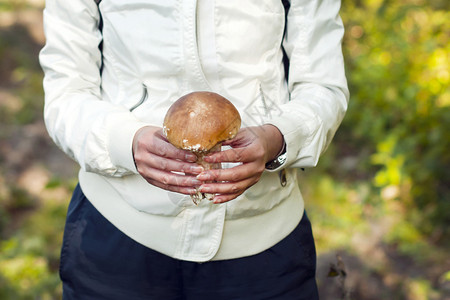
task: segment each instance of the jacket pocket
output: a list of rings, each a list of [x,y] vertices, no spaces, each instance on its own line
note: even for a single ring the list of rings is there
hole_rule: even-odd
[[[139,101],[134,104],[129,110],[131,112],[143,104],[148,98],[148,90],[146,85],[144,84],[142,84],[142,95]]]

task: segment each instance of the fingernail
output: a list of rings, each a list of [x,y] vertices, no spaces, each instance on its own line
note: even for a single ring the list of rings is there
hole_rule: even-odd
[[[195,155],[191,154],[186,154],[185,157],[186,161],[195,162],[197,161],[197,157]]]
[[[206,156],[204,156],[203,159],[204,161],[212,163],[216,161],[215,160],[214,157],[212,157],[208,155]]]
[[[192,166],[191,168],[190,166],[190,171],[191,173],[195,173],[199,174],[204,171],[204,168],[201,166]]]
[[[207,193],[211,192],[212,189],[210,187],[206,186],[200,186],[199,191],[203,193]]]
[[[207,173],[201,173],[195,177],[199,180],[203,180],[202,181],[206,180],[210,180],[212,179],[210,175]]]
[[[200,186],[203,182],[196,179],[192,179],[191,181],[191,185],[196,186]]]

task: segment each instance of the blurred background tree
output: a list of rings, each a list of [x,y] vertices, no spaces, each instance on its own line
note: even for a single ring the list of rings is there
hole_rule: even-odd
[[[386,299],[437,300],[450,298],[450,143],[450,3],[446,0],[358,0],[344,1],[341,15],[345,23],[344,52],[351,97],[348,113],[332,144],[319,163],[318,167],[301,173],[301,186],[316,237],[318,254],[318,282],[322,299]],[[43,0],[0,0],[0,299],[61,299],[61,288],[58,276],[59,254],[66,211],[71,192],[76,184],[76,165],[57,149],[47,136],[42,119],[43,98],[42,76],[37,57],[44,42],[42,23]]]
[[[328,253],[331,249],[343,251],[348,263],[360,271],[348,272],[346,289],[351,291],[354,299],[445,299],[449,296],[450,238],[450,67],[450,3],[446,1],[411,1],[367,0],[363,1],[343,1],[341,14],[345,24],[344,52],[351,97],[348,113],[331,146],[316,169],[304,175],[303,189],[307,191],[307,205],[312,215],[320,253]],[[329,277],[325,280],[318,276],[322,283],[330,283]],[[331,300],[333,295],[324,292]],[[364,281],[358,280],[362,274]]]
[[[368,166],[374,166],[375,175],[373,185],[384,190],[391,198],[395,198],[410,206],[409,220],[424,233],[438,239],[449,233],[450,210],[450,132],[450,75],[449,70],[450,60],[450,32],[449,11],[438,9],[443,3],[438,1],[433,5],[424,6],[422,1],[368,1],[364,4],[347,3],[343,6],[348,30],[345,42],[345,52],[347,60],[348,76],[352,97],[349,111],[340,134],[346,134],[346,144],[357,150],[366,147],[369,155],[363,158]],[[345,150],[346,145],[338,145]]]

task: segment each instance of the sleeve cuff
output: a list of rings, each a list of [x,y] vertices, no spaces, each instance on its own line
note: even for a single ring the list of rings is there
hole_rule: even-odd
[[[282,164],[275,169],[268,171],[277,171],[285,167],[290,165],[298,160],[298,156],[301,148],[308,143],[311,135],[311,131],[306,120],[300,123],[297,115],[286,113],[284,113],[278,117],[272,119],[267,121],[268,124],[271,124],[277,127],[283,135],[286,148],[286,158]]]
[[[134,120],[133,121],[127,120],[128,121],[116,122],[110,128],[107,148],[110,154],[110,158],[112,163],[120,169],[125,169],[134,173],[138,174],[134,161],[132,150],[133,140],[136,133],[139,129],[145,126],[148,126],[149,124],[142,122]]]

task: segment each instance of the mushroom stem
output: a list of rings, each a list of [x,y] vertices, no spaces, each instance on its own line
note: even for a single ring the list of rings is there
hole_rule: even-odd
[[[209,163],[203,160],[204,157],[210,153],[220,151],[222,143],[219,143],[216,145],[208,151],[194,152],[197,157],[197,161],[196,163],[200,165],[204,168],[205,171],[213,169],[220,169],[222,164],[218,163]],[[196,194],[191,195],[191,198],[194,204],[197,205],[201,202],[201,200],[205,198],[209,200],[213,199],[215,195],[214,194],[206,193],[201,193],[196,187]],[[206,182],[210,182],[212,181],[208,181]]]

